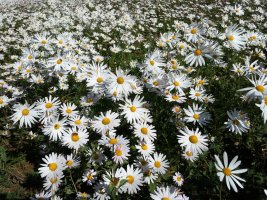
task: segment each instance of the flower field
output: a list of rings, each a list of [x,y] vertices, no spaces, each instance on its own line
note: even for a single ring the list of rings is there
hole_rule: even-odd
[[[201,0],[197,1],[181,0],[133,0],[129,1],[115,0],[110,1],[98,0],[7,0],[0,3],[0,199],[63,200],[83,199],[106,200],[146,199],[159,200],[262,200],[267,198],[267,64],[266,60],[267,22],[267,5],[265,0],[241,0],[223,1]]]

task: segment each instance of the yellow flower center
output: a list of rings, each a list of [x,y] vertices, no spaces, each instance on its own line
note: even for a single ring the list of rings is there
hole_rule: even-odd
[[[42,40],[41,42],[43,45],[47,44],[47,41],[46,40]]]
[[[141,147],[143,150],[147,150],[148,148],[149,147],[145,144],[142,144]]]
[[[195,34],[199,31],[195,28],[194,28],[191,30],[191,34]]]
[[[51,178],[50,181],[52,184],[56,183],[58,179],[56,178]]]
[[[110,119],[106,117],[104,119],[103,117],[102,124],[106,125],[110,124]]]
[[[199,97],[201,95],[198,91],[197,93],[196,91],[195,96]]]
[[[62,64],[62,59],[59,59],[55,62],[59,65]]]
[[[48,109],[52,107],[54,105],[50,102],[47,102],[45,105],[46,108]]]
[[[239,125],[240,124],[239,120],[235,119],[233,120],[232,121],[234,125]]]
[[[98,77],[97,80],[98,83],[102,83],[103,82],[103,78],[102,77]]]
[[[130,108],[131,112],[136,112],[137,108],[135,106],[131,106]]]
[[[198,141],[198,137],[196,135],[192,135],[189,137],[189,141],[194,144],[196,144]]]
[[[33,57],[34,56],[30,55],[27,57],[29,60],[33,59]]]
[[[128,176],[127,177],[127,181],[129,184],[133,184],[134,180],[134,177],[130,175]]]
[[[113,145],[118,143],[118,140],[115,138],[113,138],[109,140],[109,144],[112,144]]]
[[[25,116],[29,115],[29,109],[26,108],[22,110],[22,115]]]
[[[197,120],[200,118],[199,114],[194,114],[193,117],[196,121]]]
[[[72,113],[72,109],[71,108],[67,108],[66,111],[67,114],[71,114]]]
[[[156,168],[160,168],[161,166],[161,162],[160,161],[156,161],[155,160],[154,165]]]
[[[57,124],[54,125],[54,129],[58,130],[61,126],[61,125],[57,123]]]
[[[81,124],[81,120],[79,119],[78,119],[73,122],[77,125],[80,125]]]
[[[57,168],[57,164],[55,163],[50,163],[48,166],[51,171],[55,171]]]
[[[59,44],[63,44],[63,40],[61,38],[59,41]]]
[[[176,70],[177,69],[177,65],[173,65],[172,68],[172,69]]]
[[[141,133],[146,135],[148,133],[148,129],[144,127],[142,128],[141,129]]]
[[[72,133],[71,138],[73,142],[75,142],[79,141],[80,137],[79,137],[78,133]]]
[[[177,95],[172,95],[172,99],[177,100],[179,100],[180,97]]]
[[[177,176],[177,180],[179,183],[182,179],[182,177],[181,176]]]
[[[224,167],[223,172],[226,176],[230,176],[232,173],[231,174],[231,169],[227,168],[225,168]]]
[[[190,157],[193,155],[191,151],[186,151],[186,155]]]
[[[150,65],[154,66],[155,65],[155,61],[154,60],[150,60]]]
[[[0,104],[3,104],[4,102],[2,98],[0,98]]]
[[[118,77],[117,80],[118,85],[119,84],[123,84],[124,82],[124,78],[122,77]]]
[[[178,87],[179,85],[180,87],[180,82],[176,81],[173,82],[174,86]]]
[[[73,165],[73,160],[68,160],[66,163],[67,167],[68,165],[69,167]]]
[[[31,71],[31,69],[26,69],[26,73],[30,73]]]
[[[172,59],[171,62],[172,65],[176,65],[177,63],[178,62],[174,59]]]
[[[171,199],[167,197],[163,197],[162,200],[169,200]]]
[[[76,68],[78,67],[74,66],[70,69],[74,71],[78,69]]]
[[[236,38],[232,35],[231,35],[227,38],[231,41],[232,41]]]
[[[88,98],[87,101],[87,103],[92,103],[93,102],[93,98]]]
[[[114,187],[115,186],[119,183],[119,178],[115,178],[115,177],[111,179],[111,183]]]
[[[154,81],[153,84],[154,86],[158,86],[160,84],[156,81]]]
[[[264,102],[266,106],[267,104],[267,95],[265,98],[264,96]]]
[[[264,92],[264,86],[262,85],[258,85],[257,87],[256,85],[256,90],[262,93]]]
[[[146,170],[148,171],[145,171],[144,175],[145,173],[145,176],[151,176],[152,174],[151,170]]]
[[[185,47],[185,45],[184,44],[180,44],[179,48],[182,49],[186,48]]]
[[[90,173],[91,174],[87,175],[87,180],[92,180],[93,178],[92,174]]]
[[[199,83],[201,85],[203,85],[205,81],[203,80],[199,80],[198,84]]]
[[[113,93],[114,98],[115,97],[117,96],[117,92],[115,90]]]
[[[180,112],[180,107],[175,107],[175,112],[178,112],[176,113]]]
[[[194,54],[197,56],[198,56],[202,55],[202,51],[200,49],[196,49],[198,50],[195,50]]]
[[[115,155],[118,156],[122,156],[122,150],[120,149],[116,149],[115,151]]]

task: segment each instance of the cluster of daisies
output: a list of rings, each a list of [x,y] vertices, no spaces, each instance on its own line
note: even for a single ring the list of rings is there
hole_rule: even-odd
[[[0,25],[11,27],[4,38],[12,48],[21,50],[21,56],[9,55],[7,46],[0,46],[0,51],[6,52],[0,58],[7,58],[13,61],[0,67],[3,72],[0,76],[0,109],[10,109],[12,113],[8,118],[13,122],[5,128],[24,128],[34,131],[34,138],[42,134],[48,144],[54,144],[59,149],[47,149],[46,154],[42,159],[38,172],[43,179],[43,190],[32,199],[45,199],[60,200],[61,190],[66,181],[73,186],[77,198],[86,199],[108,200],[117,195],[137,195],[143,188],[157,186],[149,195],[153,200],[185,200],[189,199],[181,189],[186,180],[181,171],[171,171],[170,159],[160,151],[156,144],[159,133],[154,125],[158,122],[153,120],[149,98],[145,99],[146,94],[154,93],[170,104],[177,130],[174,134],[182,154],[178,155],[188,163],[196,161],[209,150],[209,146],[214,140],[208,129],[213,120],[210,108],[217,99],[210,93],[210,80],[197,72],[208,65],[229,70],[228,54],[240,55],[240,63],[234,63],[230,70],[233,75],[245,77],[251,87],[238,89],[237,94],[246,93],[241,97],[243,101],[253,102],[261,109],[264,123],[267,121],[267,72],[263,64],[266,58],[264,51],[266,38],[260,26],[267,27],[266,23],[262,22],[263,11],[260,6],[254,16],[255,22],[240,20],[245,12],[253,12],[245,9],[246,4],[221,6],[219,2],[205,8],[198,4],[190,6],[181,13],[170,8],[174,7],[166,2],[163,7],[148,1],[148,6],[141,1],[132,6],[137,10],[133,13],[126,4],[121,1],[104,4],[86,0],[77,2],[55,0],[46,2],[50,9],[41,9],[40,13],[32,17],[27,25],[23,24],[18,29],[23,37],[15,39],[18,16],[24,19],[30,19],[26,13],[17,16],[13,12],[7,13],[0,19]],[[247,169],[238,169],[241,163],[236,155],[229,163],[228,154],[224,151],[221,162],[219,155],[213,155],[219,181],[225,180],[227,188],[238,193],[238,187],[243,188],[242,182],[246,181],[238,175],[247,172]],[[249,115],[236,107],[224,114],[229,119],[221,124],[224,129],[237,134],[248,133],[251,125]],[[112,68],[106,63],[121,53],[134,53],[143,49],[150,49],[142,63],[132,59],[126,68],[114,62],[116,67]],[[155,38],[155,44],[151,44],[146,41],[146,33],[158,34],[165,25],[169,31],[160,33],[159,38]],[[158,8],[164,19],[183,19],[170,24],[164,24],[157,16]],[[101,112],[94,109],[103,100],[109,102]],[[200,20],[197,15],[192,14],[195,8],[204,9],[203,15]],[[76,87],[86,88],[79,93],[70,93]],[[50,20],[42,25],[36,22],[45,20],[46,16],[51,16]],[[59,10],[56,8],[63,3],[72,5]],[[212,8],[218,9],[218,14],[209,16]],[[223,22],[217,26],[213,22],[213,17]],[[168,175],[172,180],[165,184],[163,178]],[[41,96],[34,96],[34,90],[43,92]],[[255,0],[254,4],[259,5],[259,1]]]

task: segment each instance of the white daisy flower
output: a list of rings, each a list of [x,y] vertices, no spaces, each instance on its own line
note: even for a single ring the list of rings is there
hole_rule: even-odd
[[[147,122],[144,122],[140,123],[135,123],[134,126],[134,135],[140,139],[141,140],[149,141],[153,141],[155,140],[157,136],[156,131],[154,126],[147,123]]]
[[[52,121],[47,123],[42,130],[44,134],[49,136],[49,138],[53,141],[58,141],[56,140],[61,139],[62,135],[66,132],[67,121],[64,117],[62,120],[59,120],[59,118],[57,118],[53,120]]]
[[[194,162],[196,159],[197,161],[197,159],[199,155],[197,152],[187,151],[183,151],[185,152],[181,155],[187,160],[191,160],[189,161]]]
[[[74,127],[69,129],[63,134],[62,139],[62,141],[63,145],[67,146],[72,149],[75,149],[77,151],[80,147],[85,145],[88,141],[89,140],[88,137],[89,137],[88,133],[85,129],[81,129]]]
[[[246,43],[245,38],[243,35],[244,31],[240,28],[239,29],[237,23],[236,25],[232,25],[228,27],[225,31],[225,36],[227,40],[226,43],[226,45],[239,51],[240,50],[242,49],[245,44]]]
[[[120,104],[120,108],[122,111],[122,113],[121,114],[125,116],[127,120],[127,122],[132,124],[135,123],[139,123],[144,121],[145,119],[144,117],[146,113],[149,113],[149,110],[145,108],[144,109],[145,100],[143,103],[143,96],[141,99],[140,96],[135,96],[134,100],[132,101],[128,99],[127,99],[123,102],[126,104]]]
[[[97,176],[96,178],[96,173],[92,168],[91,170],[87,170],[84,174],[82,178],[82,181],[87,183],[88,185],[92,185],[96,180]]]
[[[236,175],[242,173],[247,172],[247,169],[241,169],[237,170],[236,168],[241,164],[241,161],[237,161],[238,157],[239,156],[235,156],[229,164],[228,161],[228,156],[226,152],[224,152],[223,157],[223,164],[217,155],[215,155],[215,157],[216,161],[215,166],[218,171],[217,175],[219,176],[221,183],[223,180],[225,176],[226,180],[226,183],[229,190],[231,189],[231,187],[233,188],[235,192],[238,192],[238,190],[236,186],[236,183],[239,187],[243,188],[243,187],[240,182],[241,181],[246,182],[246,181],[238,176]]]
[[[208,150],[207,143],[208,140],[206,136],[201,135],[201,133],[198,128],[195,130],[189,130],[188,127],[185,127],[184,130],[180,130],[180,133],[183,135],[178,135],[178,141],[183,148],[185,145],[185,151],[189,151],[194,152],[201,153]]]
[[[107,132],[112,130],[120,125],[120,119],[118,118],[119,116],[118,114],[113,112],[110,110],[105,113],[105,114],[101,112],[100,115],[100,116],[93,118],[95,119],[91,121],[91,126],[92,124],[93,129],[99,133],[103,133],[103,134]]]
[[[127,180],[128,181],[119,188],[119,192],[131,194],[135,194],[136,193],[142,188],[139,187],[143,185],[143,176],[140,169],[134,169],[133,165],[127,165],[127,169],[125,170],[123,167],[121,172],[122,174],[122,178]]]
[[[157,152],[152,155],[154,156],[150,156],[149,159],[149,166],[153,171],[158,173],[161,174],[165,174],[167,170],[169,167],[169,163],[166,159],[166,156],[160,153],[158,154]]]
[[[10,99],[5,95],[1,96],[0,97],[0,108],[5,107],[7,104],[8,106],[8,102],[9,103],[11,99]]]
[[[155,147],[153,143],[150,141],[149,140],[145,141],[139,142],[139,144],[135,146],[139,153],[143,156],[148,156],[153,153],[154,153],[155,149]]]
[[[72,118],[76,116],[78,113],[78,111],[74,110],[78,107],[77,106],[71,103],[66,103],[68,104],[63,103],[63,104],[60,108],[60,110],[61,112],[64,117],[68,117]]]
[[[154,200],[179,200],[178,195],[175,188],[167,186],[168,187],[157,187],[154,193],[149,195],[151,196],[150,197]]]
[[[80,165],[80,159],[76,158],[76,156],[72,154],[69,155],[68,154],[66,158],[64,158],[65,160],[64,159],[65,167],[66,167],[70,169],[77,167]]]
[[[24,125],[27,127],[31,127],[32,124],[36,122],[37,122],[36,118],[39,118],[39,114],[40,114],[36,108],[34,103],[30,106],[27,102],[24,104],[17,104],[13,106],[13,109],[14,113],[11,117],[12,121],[13,119],[14,124],[18,122],[19,120],[19,127],[21,127]]]
[[[173,177],[174,182],[179,186],[182,186],[183,185],[184,179],[182,175],[180,174],[182,173],[176,172]]]
[[[130,151],[129,147],[125,146],[127,145],[116,145],[114,148],[114,156],[112,158],[115,163],[117,163],[121,164],[125,161],[129,159],[127,158],[131,155],[129,153]]]
[[[38,169],[38,170],[42,178],[45,177],[59,177],[63,176],[63,172],[61,172],[65,169],[64,158],[63,156],[59,154],[59,155],[53,152],[49,155],[46,155],[44,159],[43,157],[42,159],[45,163],[40,165],[43,166]]]

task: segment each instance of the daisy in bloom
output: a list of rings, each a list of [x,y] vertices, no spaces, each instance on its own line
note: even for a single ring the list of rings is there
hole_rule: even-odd
[[[150,194],[150,197],[154,200],[179,200],[178,195],[175,188],[167,186],[168,187],[157,187],[155,192],[152,194]]]
[[[130,157],[129,151],[130,153],[130,148],[128,146],[124,145],[118,145],[114,147],[114,156],[112,158],[116,164],[117,163],[121,164],[126,160],[128,160],[129,155]]]
[[[175,105],[172,109],[172,112],[176,114],[182,113],[181,112],[182,110],[180,106]]]
[[[71,117],[69,118],[75,117],[78,113],[79,112],[74,110],[78,107],[77,106],[71,103],[67,103],[67,104],[64,103],[60,108],[60,110],[63,116],[66,117]]]
[[[161,74],[163,71],[162,67],[166,65],[166,64],[159,50],[155,50],[152,54],[149,55],[145,62],[145,73],[147,74],[151,73],[154,74]]]
[[[155,147],[153,143],[152,142],[148,140],[148,141],[143,142],[145,141],[139,142],[139,143],[137,146],[136,144],[136,148],[141,155],[145,156],[149,156],[151,154],[155,151]]]
[[[45,99],[39,103],[38,107],[42,112],[55,110],[56,109],[59,107],[60,103],[59,99],[56,97],[57,98],[52,98],[51,94],[49,97],[45,97]]]
[[[168,74],[168,87],[167,85],[166,89],[172,91],[170,90],[175,90],[179,92],[180,94],[184,94],[184,89],[186,89],[190,87],[191,85],[191,80],[185,75],[187,74],[182,74],[170,73],[172,74]]]
[[[101,165],[106,159],[106,158],[103,152],[105,151],[100,147],[98,145],[96,149],[90,149],[86,152],[86,156],[89,157],[89,163],[96,164],[97,164]]]
[[[63,145],[67,146],[72,149],[75,149],[77,151],[80,147],[85,145],[89,140],[88,137],[89,137],[88,133],[85,129],[81,129],[74,127],[69,129],[63,134],[62,139],[62,141]]]
[[[186,96],[185,98],[184,94],[174,93],[171,93],[167,94],[165,99],[170,102],[183,103],[186,101]]]
[[[68,58],[66,58],[58,53],[58,55],[56,57],[50,58],[48,62],[48,66],[49,68],[53,68],[53,71],[58,72],[63,70],[67,70],[69,67],[69,63],[67,59]]]
[[[254,99],[260,99],[260,101],[263,97],[263,94],[266,93],[267,89],[267,76],[264,75],[260,76],[258,80],[257,81],[256,77],[251,77],[253,78],[248,80],[253,84],[253,87],[249,87],[238,90],[239,91],[249,91],[246,94],[246,96],[249,100]]]
[[[90,170],[89,170],[86,172],[84,174],[82,178],[83,183],[84,182],[87,182],[88,185],[91,185],[95,182],[96,178],[96,172],[92,169]]]
[[[239,76],[243,76],[245,72],[245,69],[243,65],[242,67],[240,63],[238,64],[233,64],[233,68],[230,70],[234,72]]]
[[[190,26],[186,31],[186,34],[185,34],[187,38],[187,41],[191,42],[189,41],[191,41],[195,43],[201,38],[202,38],[202,34],[204,33],[202,26],[199,24],[193,24],[191,25]]]
[[[264,97],[261,102],[260,104],[256,104],[256,106],[260,108],[262,112],[262,115],[264,119],[264,123],[266,123],[267,119],[267,95],[264,95]]]
[[[178,172],[176,172],[173,177],[174,182],[179,186],[182,186],[184,181],[184,179],[182,175]]]
[[[30,105],[26,102],[23,106],[23,104],[17,104],[13,106],[13,109],[14,113],[11,117],[12,121],[13,119],[14,124],[18,122],[19,120],[19,127],[21,127],[24,125],[27,127],[31,127],[32,124],[38,121],[35,119],[38,118],[40,113],[38,111],[35,106],[35,104]]]
[[[143,182],[143,176],[140,169],[134,169],[133,165],[127,165],[127,169],[122,168],[121,174],[123,179],[125,179],[128,181],[119,188],[120,192],[131,194],[135,194],[136,193],[141,189],[140,186],[142,186]]]
[[[128,93],[132,93],[134,88],[136,84],[136,78],[132,76],[128,75],[128,73],[123,71],[123,70],[119,68],[120,69],[116,69],[116,74],[114,74],[110,72],[108,81],[109,85],[108,87],[112,90],[116,90],[117,94],[122,94],[127,97],[130,94]]]
[[[62,135],[65,133],[67,124],[67,120],[64,118],[61,120],[58,119],[60,118],[56,118],[50,122],[47,123],[42,130],[45,135],[48,135],[51,140],[56,141],[59,139],[61,139]]]
[[[100,182],[94,186],[95,193],[94,194],[94,199],[99,200],[108,200],[112,198],[108,195],[108,185],[107,185],[102,182]]]
[[[203,102],[205,94],[205,90],[203,89],[201,90],[197,89],[199,90],[191,88],[190,90],[190,94],[189,97],[194,100],[198,101]]]
[[[63,159],[65,159],[64,164],[65,162],[65,167],[70,168],[68,169],[74,168],[80,165],[80,160],[76,158],[73,154],[70,154],[69,156],[68,154],[66,158]]]
[[[200,106],[197,105],[199,104],[194,104],[193,102],[193,108],[190,106],[188,106],[188,109],[184,109],[184,111],[186,115],[185,120],[188,122],[193,122],[194,124],[198,123],[200,126],[207,125],[207,123],[211,120],[210,115],[207,111],[206,113],[205,110]]]
[[[191,160],[189,161],[194,162],[196,159],[197,161],[197,159],[199,155],[197,152],[187,151],[183,151],[185,152],[181,155],[187,160]]]
[[[99,139],[99,144],[104,145],[108,147],[113,148],[115,144],[116,145],[124,145],[128,146],[129,144],[129,140],[120,135],[116,136],[116,133],[113,131],[109,131],[107,135],[102,134],[102,136],[100,140]]]
[[[232,132],[238,133],[238,134],[242,135],[243,132],[248,132],[248,131],[250,128],[250,122],[246,114],[241,111],[237,111],[235,108],[233,111],[227,111],[227,114],[229,118],[227,122],[224,123],[228,129]]]
[[[45,190],[50,191],[51,194],[55,194],[55,193],[58,189],[60,185],[62,182],[62,176],[60,177],[54,176],[56,177],[46,177],[46,179],[43,185],[43,188],[44,186]]]
[[[49,42],[50,38],[51,37],[47,36],[48,34],[46,32],[42,34],[37,34],[36,33],[34,42],[36,42],[36,46],[37,48],[41,46],[47,48],[49,46],[50,40]]]
[[[91,121],[91,126],[92,124],[93,129],[99,133],[103,133],[103,134],[107,132],[112,130],[120,125],[120,119],[118,119],[119,115],[118,114],[113,112],[110,110],[105,113],[105,114],[101,112],[100,115],[100,116],[93,118],[95,119]]]
[[[157,151],[155,154],[154,152],[154,155],[149,157],[149,167],[154,171],[160,174],[165,174],[167,170],[169,167],[169,163],[166,159],[166,156],[160,153],[158,155]]]
[[[43,166],[38,169],[38,170],[42,178],[45,177],[59,177],[63,176],[63,172],[61,172],[65,169],[64,164],[64,158],[63,156],[59,154],[59,155],[55,153],[51,153],[50,155],[46,155],[45,158],[41,159],[46,163],[40,165]]]
[[[122,113],[121,114],[125,116],[127,120],[127,122],[132,124],[135,123],[139,123],[143,121],[144,121],[144,115],[147,113],[149,113],[149,110],[145,108],[144,107],[145,101],[141,101],[143,100],[143,96],[141,99],[140,96],[135,96],[134,100],[132,101],[128,99],[127,99],[123,102],[125,103],[124,105],[120,104],[120,108],[122,111]]]
[[[225,31],[225,36],[227,40],[226,43],[226,45],[235,49],[239,51],[239,50],[243,49],[242,48],[245,44],[246,43],[245,38],[243,35],[244,31],[240,28],[239,29],[237,23],[236,25],[232,25],[228,27]]]
[[[238,174],[239,174],[247,172],[247,169],[236,169],[241,163],[241,161],[237,161],[238,157],[239,156],[235,156],[229,164],[228,160],[228,156],[226,152],[224,152],[223,155],[223,164],[217,155],[215,155],[215,157],[216,161],[215,166],[218,171],[218,173],[217,174],[220,179],[221,183],[223,180],[225,176],[226,180],[226,183],[229,190],[231,189],[231,187],[233,188],[235,192],[238,192],[238,190],[236,186],[237,184],[240,188],[244,188],[243,187],[240,182],[241,181],[246,182],[246,181],[238,176]]]
[[[147,168],[143,170],[144,182],[148,184],[150,184],[154,183],[157,178],[158,178],[158,174],[157,173],[152,171],[151,169]]]
[[[185,150],[194,152],[201,153],[204,151],[208,150],[207,145],[207,140],[208,142],[207,136],[205,136],[201,135],[201,133],[198,128],[194,131],[195,130],[189,130],[188,127],[185,127],[184,130],[180,130],[180,133],[183,135],[178,135],[178,141],[182,147],[186,146]]]
[[[204,57],[209,58],[211,58],[211,56],[210,54],[213,49],[210,46],[210,45],[204,43],[200,45],[199,45],[196,47],[192,48],[191,54],[190,52],[185,59],[186,63],[190,65],[189,66],[195,65],[197,68],[197,66],[201,66],[205,65],[205,62]]]
[[[111,172],[105,172],[107,173],[103,175],[104,184],[110,186],[118,188],[119,187],[122,180],[122,170],[121,168],[117,168],[116,171],[112,170]]]
[[[7,104],[11,101],[10,100],[7,96],[3,95],[4,96],[0,96],[0,108],[5,107],[7,105],[9,105]]]
[[[37,194],[35,194],[35,196],[36,200],[42,199],[45,200],[49,200],[49,199],[51,196],[51,194],[47,192],[43,191]]]
[[[72,126],[85,129],[88,125],[89,121],[88,119],[83,116],[82,117],[78,115],[74,116],[74,117],[70,119],[70,123],[68,123]]]

